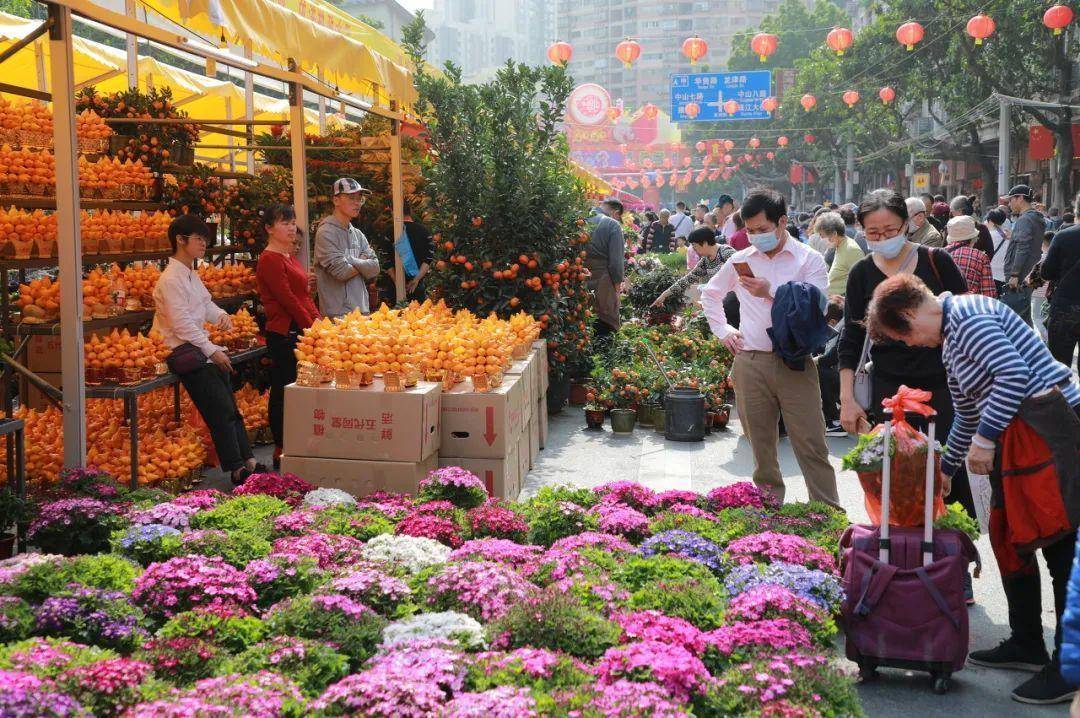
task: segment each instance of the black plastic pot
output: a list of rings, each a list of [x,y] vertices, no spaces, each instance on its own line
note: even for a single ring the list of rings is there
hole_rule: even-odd
[[[566,378],[559,380],[551,379],[546,395],[547,406],[549,415],[560,413],[567,403],[570,390],[570,380]]]

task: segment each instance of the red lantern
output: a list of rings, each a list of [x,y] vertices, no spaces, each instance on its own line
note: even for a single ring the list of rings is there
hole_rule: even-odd
[[[665,186],[665,180],[663,174],[658,174],[656,180],[656,187],[660,188]]]
[[[707,43],[699,37],[695,36],[685,40],[682,46],[682,52],[690,61],[692,66],[707,53],[708,49]]]
[[[766,153],[766,158],[770,161],[775,159],[775,154],[771,151]]]
[[[573,54],[573,47],[567,42],[558,41],[548,47],[547,56],[553,64],[565,66],[570,60]]]
[[[787,146],[789,142],[788,137],[782,135],[777,138],[777,143],[778,147],[783,148]]]
[[[732,156],[729,154],[725,154],[723,158],[724,163],[726,164],[730,164],[733,160]]]
[[[684,114],[692,120],[700,113],[700,106],[694,102],[689,102],[684,108]]]
[[[611,106],[607,111],[607,115],[610,120],[614,123],[622,114],[622,109],[617,106]]]
[[[849,90],[844,93],[842,97],[844,102],[851,108],[859,101],[860,95],[857,91]]]
[[[808,134],[804,135],[804,141],[808,144],[813,144],[815,141],[815,136],[811,134]]]
[[[643,116],[647,119],[651,120],[656,118],[659,112],[659,108],[655,105],[651,103],[647,103],[642,109]]]
[[[975,40],[975,44],[979,45],[983,44],[983,40],[989,37],[995,32],[996,26],[995,21],[983,12],[970,18],[966,26],[966,32]]]
[[[615,52],[616,57],[623,62],[625,67],[629,69],[636,60],[640,57],[641,51],[640,43],[628,38],[617,45]]]
[[[704,151],[706,147],[706,143],[703,141],[699,140],[695,145],[695,147],[698,152],[702,152]]]
[[[650,158],[646,158],[642,163],[644,168],[648,169],[652,169],[654,166],[654,161]]]
[[[626,153],[628,149],[628,145],[624,143],[619,145],[619,151],[624,154]]]
[[[827,45],[840,56],[853,44],[853,33],[849,28],[837,27],[831,30],[828,34],[826,40]]]
[[[895,99],[895,93],[894,89],[888,86],[885,86],[880,89],[878,94],[883,103],[887,105]]]
[[[727,101],[723,105],[723,109],[729,116],[733,116],[735,114],[740,110],[740,106],[738,102],[732,99]]]
[[[725,150],[729,150],[733,149],[735,145],[734,141],[729,139],[724,141],[724,146]],[[726,161],[730,162],[730,159],[726,160]]]
[[[663,161],[662,160],[662,165],[664,169],[671,169],[672,167],[672,160],[669,158],[665,157]]]
[[[682,165],[684,168],[689,167],[692,163],[692,158],[688,156],[682,157]],[[705,157],[706,161],[710,160],[708,156]]]
[[[751,39],[750,47],[759,57],[761,62],[765,62],[777,49],[779,39],[776,35],[767,33],[759,33]]]
[[[702,183],[705,179],[708,173],[708,170],[702,170],[695,176],[695,183],[698,184]]]
[[[1053,30],[1053,35],[1058,35],[1062,34],[1063,29],[1069,25],[1074,18],[1074,14],[1071,8],[1065,5],[1057,4],[1048,9],[1043,16],[1043,22],[1045,26]]]
[[[757,137],[753,137],[749,140],[748,144],[751,148],[756,149],[760,146],[761,142]]]
[[[800,100],[800,104],[804,109],[807,112],[811,111],[815,106],[817,102],[816,97],[811,94],[804,94]]]
[[[915,45],[919,43],[924,37],[925,34],[923,26],[917,22],[912,21],[904,24],[899,27],[896,33],[896,37],[899,43],[905,46],[908,51],[912,51]]]
[[[761,104],[763,110],[769,113],[775,112],[778,107],[778,101],[773,97],[768,97],[761,101],[763,102]]]

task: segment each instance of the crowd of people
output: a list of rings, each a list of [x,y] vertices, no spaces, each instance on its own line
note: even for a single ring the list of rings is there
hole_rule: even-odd
[[[783,500],[784,484],[776,455],[785,428],[811,498],[838,506],[836,479],[825,437],[864,433],[886,416],[881,403],[903,385],[931,392],[938,436],[946,437],[942,466],[945,501],[961,503],[971,516],[977,515],[967,473],[991,478],[991,536],[1009,609],[1010,637],[995,648],[972,652],[969,660],[983,666],[1029,670],[1036,674],[1013,691],[1015,701],[1037,704],[1072,700],[1080,674],[1080,576],[1075,576],[1075,638],[1065,637],[1065,655],[1074,662],[1062,664],[1062,619],[1080,516],[1080,394],[1074,367],[1080,334],[1080,194],[1072,211],[1046,213],[1028,186],[1020,184],[984,213],[978,197],[929,195],[907,197],[886,188],[868,193],[859,204],[823,204],[805,212],[790,212],[783,195],[766,188],[750,191],[739,206],[727,194],[690,212],[684,204],[633,218],[617,200],[606,201],[596,212],[588,252],[601,334],[619,328],[619,294],[626,289],[624,260],[634,253],[679,251],[686,253],[688,272],[659,297],[657,304],[700,284],[700,304],[713,332],[734,355],[733,375],[738,414],[754,455],[754,483]],[[834,338],[794,356],[775,339],[792,334],[776,304],[791,312],[791,286],[803,287],[816,319],[838,329]],[[1047,652],[1040,625],[1041,588],[1034,554],[1040,549],[1049,568],[1057,617],[1054,651]],[[1029,471],[1031,462],[1050,474],[1023,501],[1002,491],[1002,473]],[[621,227],[639,229],[641,243],[627,248]],[[1020,533],[1031,539],[1020,548],[1006,538]],[[976,601],[969,576],[964,595],[970,605]],[[926,429],[925,417],[909,417],[916,428]]]

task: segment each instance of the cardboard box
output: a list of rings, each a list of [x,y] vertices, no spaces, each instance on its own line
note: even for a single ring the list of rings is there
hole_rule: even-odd
[[[530,353],[529,357],[513,362],[505,373],[505,377],[516,376],[521,377],[522,402],[524,407],[531,407],[538,389],[538,376],[535,357]]]
[[[61,371],[62,356],[61,339],[59,335],[33,335],[29,339],[25,353],[25,363],[28,368],[36,373]],[[87,342],[95,334],[104,335],[110,330],[96,330],[94,331],[84,331],[84,338]]]
[[[285,389],[284,453],[291,456],[376,461],[421,462],[438,451],[440,440],[440,410],[441,384],[421,381],[416,387],[399,392],[385,392],[380,378],[372,386],[354,390],[340,390],[328,387],[313,388],[290,385]]]
[[[518,440],[517,450],[519,455],[519,461],[520,473],[522,481],[532,466],[530,455],[530,434],[531,430],[527,425],[524,431],[521,435]]]
[[[419,462],[367,461],[288,456],[282,455],[282,471],[295,474],[318,487],[341,489],[359,497],[380,491],[415,494],[420,482],[439,466],[437,453]]]
[[[489,392],[478,393],[470,391],[469,382],[462,382],[449,392],[444,392],[441,399],[441,433],[440,452],[447,456],[483,459],[501,459],[507,457],[511,447],[515,445],[522,432],[525,412],[522,400],[522,384],[520,375],[505,375],[502,386]]]
[[[474,473],[482,479],[490,494],[494,497],[515,500],[520,492],[521,478],[517,443],[511,447],[510,453],[507,457],[500,459],[489,459],[459,458],[439,456],[439,467],[458,466]]]
[[[549,384],[549,359],[547,349],[547,343],[546,339],[541,339],[533,342],[533,347],[537,354],[539,361],[538,367],[540,375],[540,394],[546,394]]]
[[[546,446],[548,435],[548,414],[546,398],[542,396],[537,403],[539,412],[539,448],[543,450]]]
[[[530,467],[536,466],[535,465],[539,451],[539,438],[540,430],[539,426],[540,422],[538,416],[535,416],[530,419],[529,425],[530,451]]]
[[[19,374],[19,396],[21,405],[33,410],[45,410],[52,405],[43,393]],[[58,372],[49,372],[33,370],[40,378],[56,388],[62,388],[62,374]]]

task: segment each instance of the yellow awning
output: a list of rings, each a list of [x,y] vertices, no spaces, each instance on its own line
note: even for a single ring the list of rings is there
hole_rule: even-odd
[[[569,162],[576,177],[586,183],[588,191],[595,194],[611,194],[614,190],[611,184],[597,175],[590,169],[570,158]]]
[[[235,44],[251,47],[253,51],[284,66],[290,57],[298,61],[303,69],[315,76],[322,72],[324,81],[358,96],[375,98],[379,104],[386,104],[392,98],[408,106],[414,103],[415,93],[408,70],[363,42],[324,26],[270,0],[139,0],[144,6],[215,43],[222,35]]]

